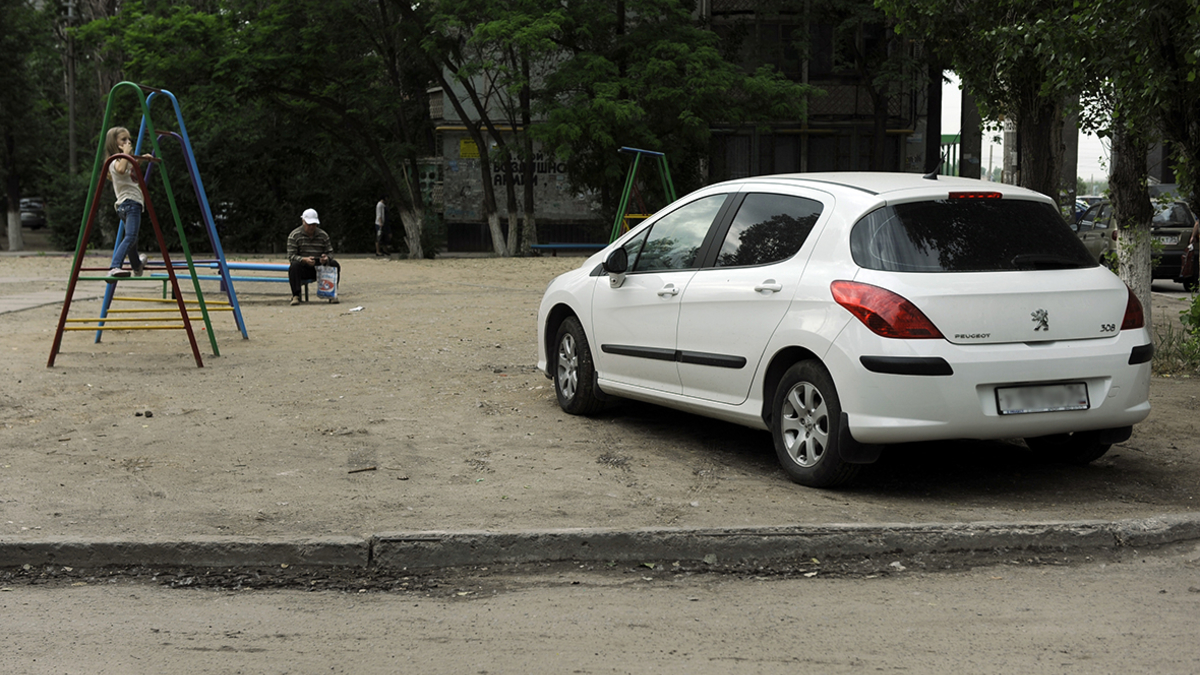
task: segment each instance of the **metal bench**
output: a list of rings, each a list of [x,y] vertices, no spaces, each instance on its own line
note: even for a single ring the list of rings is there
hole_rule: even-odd
[[[289,280],[287,275],[290,263],[262,263],[227,261],[225,266],[231,271],[250,271],[275,273],[283,276],[249,275],[230,276],[230,280],[234,282],[272,282],[287,283]],[[221,287],[222,292],[227,290],[224,286],[224,279],[218,274],[198,274],[197,278],[201,280],[214,280],[222,282]],[[194,261],[195,268],[219,269],[219,263],[215,261]],[[166,297],[167,289],[167,273],[154,272],[149,276],[164,279],[164,297]],[[305,280],[301,282],[304,292],[304,301],[308,302],[309,298],[308,285],[316,280]],[[181,267],[186,268],[186,262],[173,262],[177,270]],[[162,261],[148,261],[146,266],[155,265],[162,265]]]

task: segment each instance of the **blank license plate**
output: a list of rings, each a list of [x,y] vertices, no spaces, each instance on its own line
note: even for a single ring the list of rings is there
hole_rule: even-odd
[[[1086,383],[1067,383],[1063,384],[1011,387],[997,387],[996,396],[999,413],[1003,415],[1079,410],[1087,410],[1090,406]]]

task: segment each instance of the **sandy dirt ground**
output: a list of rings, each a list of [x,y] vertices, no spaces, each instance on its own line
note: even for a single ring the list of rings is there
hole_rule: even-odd
[[[1019,442],[946,442],[892,447],[847,489],[826,492],[796,486],[778,469],[768,434],[644,404],[627,403],[590,419],[566,415],[556,406],[551,382],[535,369],[535,311],[547,281],[583,258],[393,260],[344,257],[341,305],[316,302],[290,308],[286,283],[239,284],[238,292],[250,339],[243,339],[228,314],[212,318],[220,356],[214,357],[205,334],[197,334],[205,365],[197,369],[182,331],[109,331],[97,345],[91,332],[67,332],[54,368],[46,368],[62,303],[0,315],[0,536],[38,538],[64,535],[170,537],[194,535],[293,536],[431,530],[509,530],[568,527],[734,527],[816,523],[1038,521],[1135,518],[1200,510],[1199,379],[1176,375],[1152,380],[1152,417],[1136,427],[1133,437],[1087,468],[1042,463]],[[70,257],[0,257],[0,296],[66,290]],[[120,294],[161,298],[157,283],[122,281]],[[1176,317],[1184,300],[1156,296],[1156,316]],[[71,317],[98,317],[100,301],[73,302]],[[82,282],[81,293],[102,293],[102,282]],[[205,282],[207,298],[217,298],[216,283]]]

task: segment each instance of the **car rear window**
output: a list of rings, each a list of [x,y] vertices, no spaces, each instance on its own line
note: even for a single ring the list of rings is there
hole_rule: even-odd
[[[1152,227],[1192,227],[1193,221],[1186,206],[1179,202],[1158,207],[1152,219]]]
[[[864,268],[886,271],[923,273],[1088,268],[1098,264],[1052,206],[1040,202],[1000,199],[950,199],[889,205],[867,214],[854,225],[849,239],[854,262]]]

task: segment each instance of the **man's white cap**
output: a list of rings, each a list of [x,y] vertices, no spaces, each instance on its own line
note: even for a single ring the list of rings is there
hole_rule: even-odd
[[[302,219],[305,223],[312,224],[319,224],[319,218],[317,213],[315,209],[310,208],[304,211],[302,215]]]

